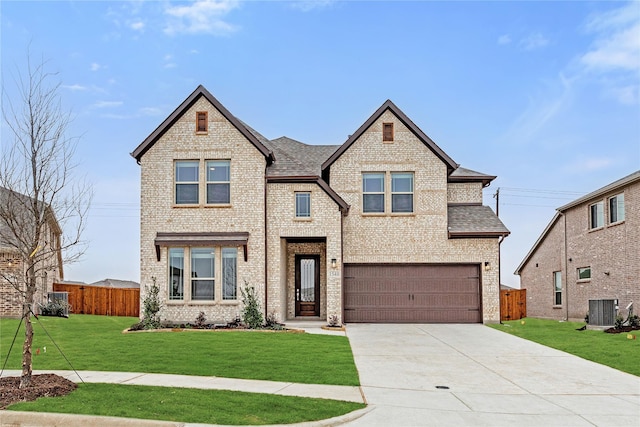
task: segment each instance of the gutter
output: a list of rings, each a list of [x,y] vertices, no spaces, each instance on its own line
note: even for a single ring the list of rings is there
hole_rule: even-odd
[[[558,211],[561,216],[562,216],[563,220],[563,229],[564,251],[564,261],[565,289],[564,296],[566,307],[566,320],[569,321],[569,308],[568,275],[568,254],[567,247],[568,249],[567,237],[567,231],[566,216],[562,211]]]
[[[267,181],[267,173],[268,163],[265,167],[264,192],[264,207],[263,205],[264,219],[263,223],[264,225],[264,290],[265,288],[264,295],[264,320],[266,321],[268,314],[268,249],[267,208],[267,190],[268,186]]]

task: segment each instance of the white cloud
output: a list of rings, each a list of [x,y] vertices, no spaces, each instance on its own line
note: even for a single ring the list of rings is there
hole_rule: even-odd
[[[145,23],[141,21],[136,21],[131,23],[130,22],[129,27],[132,29],[136,31],[143,31],[145,27]]]
[[[91,106],[94,108],[112,108],[121,106],[124,103],[121,101],[98,101]]]
[[[499,37],[497,43],[500,45],[505,45],[511,43],[511,39],[509,35],[508,34],[504,34]]]
[[[88,89],[86,86],[84,86],[77,84],[73,84],[75,85],[64,85],[62,86],[63,88],[68,89],[72,91],[84,91]]]
[[[565,170],[570,173],[590,173],[609,168],[611,166],[615,163],[614,159],[605,157],[593,157],[589,158],[581,158],[573,162],[565,167]]]
[[[91,63],[90,68],[91,71],[97,71],[104,67],[99,64],[94,62],[95,63]]]
[[[528,36],[520,40],[519,44],[523,49],[528,50],[533,50],[538,49],[544,47],[548,45],[550,41],[540,33],[533,33]]]
[[[333,0],[299,0],[291,2],[291,8],[297,9],[303,12],[308,12],[312,10],[318,9],[322,9],[333,5],[337,1]]]
[[[160,108],[156,107],[144,107],[139,110],[139,114],[143,116],[158,116],[164,114],[164,110]]]
[[[191,34],[199,34],[228,35],[238,30],[238,27],[227,22],[224,19],[226,15],[239,6],[238,0],[198,0],[193,3],[188,5],[174,6],[170,6],[165,9],[164,13],[169,17],[169,21],[163,31],[169,35],[173,35],[182,33]]]

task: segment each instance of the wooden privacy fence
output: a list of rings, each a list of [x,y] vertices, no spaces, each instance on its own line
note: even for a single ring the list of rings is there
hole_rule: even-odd
[[[140,290],[137,288],[119,288],[64,284],[54,283],[53,288],[54,292],[68,292],[68,303],[71,305],[71,314],[88,314],[99,315],[139,317],[139,306]]]
[[[501,321],[506,320],[517,320],[526,317],[526,289],[509,289],[509,290],[500,290],[500,317]]]

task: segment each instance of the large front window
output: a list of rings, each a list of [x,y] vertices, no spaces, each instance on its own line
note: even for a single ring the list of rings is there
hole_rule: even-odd
[[[214,300],[215,290],[215,254],[213,248],[191,248],[191,299],[196,300]]]
[[[384,213],[385,202],[384,199],[384,173],[363,173],[363,213]]]
[[[175,204],[197,204],[199,201],[199,161],[175,161]]]
[[[397,213],[409,213],[413,212],[413,173],[391,173],[392,199],[392,212]]]
[[[609,199],[609,223],[614,223],[624,221],[625,217],[624,200],[624,194],[619,194]]]
[[[214,161],[206,161],[207,175],[207,204],[230,204],[230,161],[226,160],[218,160]]]

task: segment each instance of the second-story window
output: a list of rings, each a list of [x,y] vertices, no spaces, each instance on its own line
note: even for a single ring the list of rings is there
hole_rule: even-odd
[[[413,212],[413,173],[395,173],[391,172],[391,182],[392,192],[391,196],[392,210],[393,213],[409,213]]]
[[[624,194],[619,194],[609,199],[609,223],[614,223],[624,221],[625,217],[624,202]]]
[[[296,208],[295,214],[296,218],[311,218],[310,206],[311,194],[308,192],[300,192],[295,194],[295,210]]]
[[[604,225],[604,215],[603,202],[599,202],[589,206],[590,216],[590,228],[593,229],[601,227]]]
[[[385,204],[384,197],[384,173],[362,173],[363,183],[363,203],[362,208],[364,213],[384,213]]]
[[[206,133],[208,130],[208,114],[205,110],[204,112],[197,112],[196,115],[196,132],[199,133]]]
[[[207,195],[207,204],[230,204],[230,161],[226,160],[218,160],[214,161],[206,161],[207,173],[207,181],[206,185]]]
[[[199,161],[175,161],[175,204],[199,204]]]

